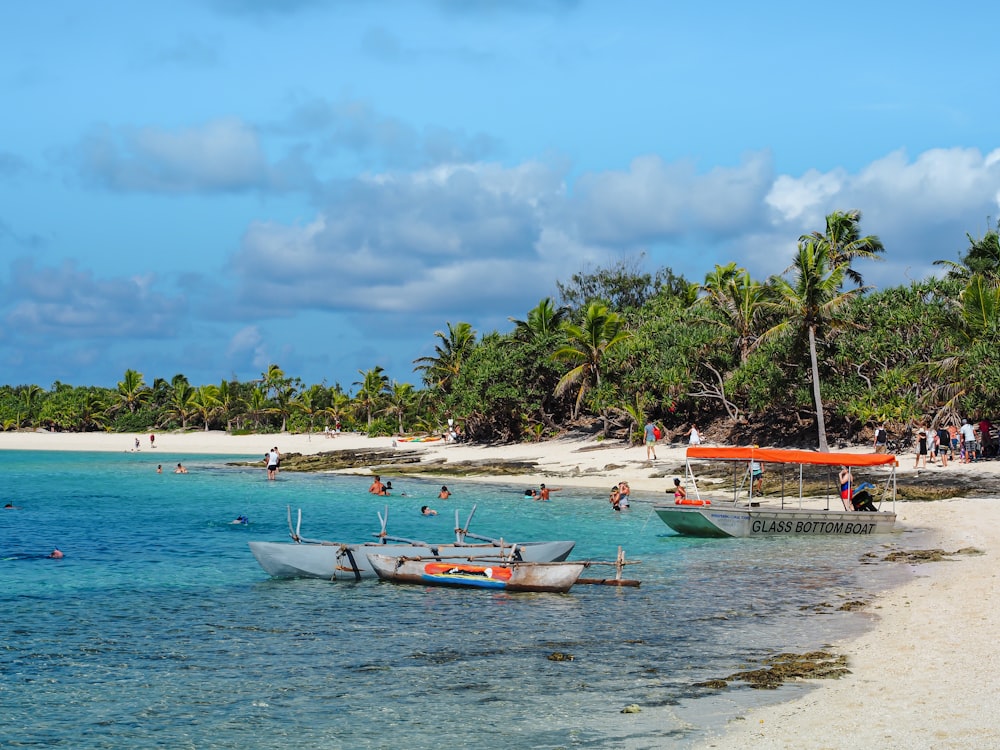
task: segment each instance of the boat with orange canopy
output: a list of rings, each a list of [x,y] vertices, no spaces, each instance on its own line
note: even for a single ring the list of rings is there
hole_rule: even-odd
[[[895,507],[897,458],[888,454],[863,454],[765,448],[754,446],[723,447],[693,446],[687,449],[685,471],[688,497],[705,505],[655,503],[654,510],[663,522],[680,535],[703,537],[742,537],[784,535],[840,535],[855,536],[893,532],[896,519]],[[869,469],[883,487],[872,484],[848,486],[845,493],[841,493],[837,481],[827,482],[828,490],[824,496],[803,496],[805,467],[828,467],[827,477],[835,480],[840,467]],[[733,479],[731,492],[714,490],[703,495],[691,462],[723,462],[731,465]],[[755,489],[755,473],[762,466],[780,467],[781,488],[777,495],[772,488],[766,495]],[[874,511],[854,510],[850,497],[868,489],[872,490],[878,505]],[[797,467],[798,492],[791,496],[786,495],[787,479],[796,480],[794,469],[790,474],[786,466]]]

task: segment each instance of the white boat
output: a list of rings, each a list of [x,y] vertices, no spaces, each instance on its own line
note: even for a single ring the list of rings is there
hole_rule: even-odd
[[[426,585],[496,589],[508,591],[565,593],[575,584],[589,563],[585,562],[515,562],[498,558],[490,560],[477,556],[458,556],[447,558],[395,556],[373,553],[368,556],[379,578],[395,582]]]
[[[680,535],[702,537],[745,537],[783,535],[825,535],[860,536],[892,532],[895,524],[896,456],[886,454],[822,453],[818,452],[750,447],[714,447],[698,446],[688,448],[685,463],[686,484],[691,487],[689,498],[680,502],[654,504],[654,510],[663,522]],[[878,505],[876,511],[856,511],[849,500],[842,499],[834,471],[841,467],[865,467],[882,471],[883,490],[878,495]],[[780,495],[754,493],[751,468],[754,464],[777,465],[793,464],[799,467],[797,496],[786,497],[784,471]],[[703,495],[692,468],[692,460],[731,462],[734,469],[733,493]],[[835,494],[817,498],[802,497],[803,466],[827,466],[834,478]]]
[[[508,555],[516,545],[516,554],[521,560],[536,562],[552,562],[565,560],[575,546],[575,541],[508,542],[472,534],[467,529],[476,510],[474,506],[463,528],[459,526],[458,511],[456,511],[456,538],[454,542],[431,543],[386,535],[388,512],[378,514],[382,525],[380,533],[374,535],[380,541],[363,543],[348,543],[305,539],[300,536],[301,510],[296,527],[292,528],[290,507],[288,513],[291,542],[252,541],[248,543],[251,551],[261,566],[269,575],[279,578],[320,578],[330,580],[359,580],[376,576],[369,560],[369,553],[382,553],[393,556],[426,557],[461,555]]]

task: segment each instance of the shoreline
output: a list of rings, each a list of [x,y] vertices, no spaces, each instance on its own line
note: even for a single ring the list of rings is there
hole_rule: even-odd
[[[1000,545],[1000,497],[974,497],[925,502],[896,501],[899,528],[919,531],[929,544],[949,552],[975,547],[982,555],[962,554],[944,561],[913,565],[914,579],[878,595],[864,608],[875,620],[866,633],[831,644],[834,651],[847,656],[850,673],[838,680],[809,680],[811,690],[774,695],[777,702],[739,712],[722,729],[694,744],[698,749],[763,748],[963,748],[996,744],[1000,734],[1000,661],[991,638],[1000,628],[1000,609],[993,606],[1000,588],[994,565]],[[540,443],[492,446],[434,443],[393,443],[393,439],[347,434],[335,436],[278,434],[233,436],[220,432],[156,433],[156,448],[149,448],[149,434],[0,432],[0,450],[134,452],[135,438],[151,462],[168,463],[184,456],[207,455],[242,457],[252,460],[276,444],[283,453],[309,454],[337,450],[383,449],[404,454],[418,452],[422,461],[534,461],[538,473],[449,477],[454,481],[593,488],[602,494],[610,484],[625,478],[636,492],[662,493],[683,465],[686,446],[657,445],[657,461],[647,461],[645,447],[569,437]],[[939,476],[951,470],[1000,480],[1000,461],[968,467],[928,470]],[[905,457],[898,473],[913,475]],[[367,468],[337,473],[370,474]],[[873,551],[883,554],[886,545],[880,544]],[[425,476],[434,476],[431,465]]]
[[[871,629],[859,636],[832,643],[833,652],[847,656],[849,674],[837,680],[808,680],[813,689],[733,717],[721,731],[694,744],[698,750],[735,750],[741,748],[824,750],[880,747],[900,749],[992,747],[1000,737],[1000,722],[995,718],[1000,705],[999,661],[992,638],[1000,624],[1000,613],[994,605],[1000,586],[994,566],[1000,540],[1000,505],[995,498],[959,499],[926,503],[901,502],[897,505],[901,523],[919,530],[932,545],[951,553],[972,547],[983,554],[956,554],[943,561],[911,565],[913,580],[880,593],[864,610],[875,618]]]

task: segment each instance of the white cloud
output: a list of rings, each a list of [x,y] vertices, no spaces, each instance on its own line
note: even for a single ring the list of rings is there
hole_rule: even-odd
[[[77,148],[80,173],[88,180],[113,190],[173,193],[211,191],[234,191],[266,187],[269,183],[269,168],[256,132],[248,125],[235,117],[208,122],[202,126],[172,130],[156,128],[100,128],[91,133]]]

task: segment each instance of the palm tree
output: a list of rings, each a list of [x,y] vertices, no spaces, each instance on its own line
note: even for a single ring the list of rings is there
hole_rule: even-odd
[[[339,385],[330,389],[330,405],[326,410],[334,420],[335,423],[340,423],[346,415],[351,402],[350,396],[342,391]]]
[[[600,385],[602,360],[609,350],[629,338],[630,334],[622,329],[624,321],[620,315],[611,311],[604,303],[594,302],[587,307],[582,325],[564,323],[563,330],[569,342],[552,354],[553,359],[575,365],[558,382],[555,389],[556,395],[560,395],[573,386],[579,386],[572,413],[573,420],[578,416],[583,397],[589,389]]]
[[[365,411],[368,427],[372,425],[374,412],[378,409],[382,396],[389,384],[389,380],[381,366],[377,366],[367,371],[358,371],[362,377],[362,381],[357,381],[353,384],[360,387],[355,399],[356,404]]]
[[[831,268],[843,266],[846,277],[859,287],[863,284],[862,276],[850,266],[854,258],[880,259],[879,254],[884,252],[885,248],[877,235],[861,236],[859,226],[862,216],[861,211],[855,209],[847,211],[835,211],[826,217],[826,233],[816,232],[800,236],[800,245],[811,242],[825,249]]]
[[[416,393],[412,384],[393,381],[388,390],[388,405],[384,411],[387,415],[396,417],[399,434],[404,432],[403,418],[409,412],[416,400]]]
[[[953,353],[939,361],[929,363],[932,379],[937,385],[929,395],[942,404],[937,413],[955,409],[959,400],[977,388],[983,390],[976,372],[982,365],[982,349],[995,350],[1000,337],[1000,287],[978,273],[973,275],[959,296],[951,326],[958,334],[959,342]],[[990,393],[987,398],[994,398],[996,394]]]
[[[225,422],[227,431],[231,431],[232,427],[232,414],[235,403],[235,395],[229,381],[222,380],[217,388],[216,396],[218,404],[218,410],[221,417]]]
[[[515,324],[514,336],[522,340],[531,341],[557,332],[571,309],[565,306],[557,308],[550,297],[546,297],[534,308],[529,311],[526,322],[512,317],[508,319]]]
[[[437,330],[434,335],[441,341],[435,347],[435,355],[420,357],[414,361],[416,371],[423,371],[423,382],[430,387],[438,389],[446,393],[450,391],[452,383],[461,370],[462,366],[475,347],[476,333],[469,323],[461,322],[453,326],[449,321],[447,334]]]
[[[130,369],[126,369],[123,380],[118,382],[117,386],[122,405],[133,414],[148,400],[150,393],[144,382],[142,374]]]
[[[244,404],[247,414],[253,419],[255,426],[259,428],[261,426],[262,418],[270,411],[266,394],[263,388],[255,387],[250,393]]]
[[[737,263],[733,262],[724,266],[716,265],[714,271],[708,273],[701,288],[707,294],[700,298],[700,304],[711,306],[719,311],[725,318],[730,328],[736,333],[741,362],[746,362],[750,352],[759,340],[757,332],[766,311],[767,287],[753,280],[745,269],[737,267]]]
[[[772,284],[775,300],[767,304],[782,317],[782,322],[763,333],[764,338],[805,332],[808,338],[813,394],[818,430],[819,450],[825,452],[829,450],[826,437],[825,422],[820,386],[816,341],[825,329],[838,327],[837,313],[840,308],[864,290],[858,287],[844,292],[840,291],[847,269],[845,265],[833,265],[830,260],[828,245],[809,241],[801,242],[790,270],[793,275],[791,281],[781,277],[773,277]]]
[[[20,405],[24,407],[24,415],[23,420],[28,427],[36,427],[38,423],[37,418],[44,392],[42,388],[35,384],[19,387],[19,397]]]
[[[961,256],[959,262],[944,260],[936,260],[933,264],[948,267],[947,277],[969,283],[974,275],[979,274],[992,285],[1000,285],[1000,221],[998,221],[996,229],[989,230],[980,240],[967,233],[969,246]]]
[[[303,414],[308,421],[310,433],[314,431],[316,417],[327,411],[320,406],[322,396],[318,392],[323,389],[323,386],[314,386],[308,390],[303,391],[290,401],[291,408]]]
[[[187,429],[187,422],[195,411],[193,400],[196,390],[184,381],[176,381],[176,385],[173,387],[171,395],[164,409],[165,416],[172,417],[180,421],[182,430]]]
[[[220,404],[218,396],[219,390],[217,386],[211,384],[197,387],[192,394],[189,403],[193,411],[201,417],[204,424],[204,430],[208,432],[212,417],[218,412]]]
[[[275,404],[271,411],[282,418],[280,432],[285,432],[287,428],[287,421],[292,411],[291,400],[301,387],[301,381],[297,378],[289,378],[277,364],[270,364],[267,372],[263,373],[261,382],[265,395],[273,398]]]

